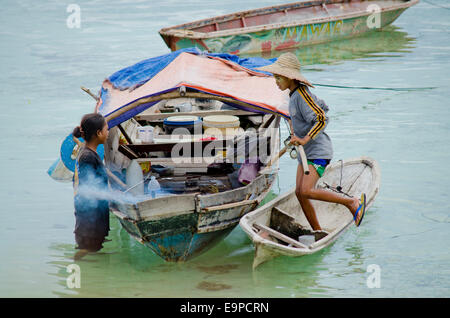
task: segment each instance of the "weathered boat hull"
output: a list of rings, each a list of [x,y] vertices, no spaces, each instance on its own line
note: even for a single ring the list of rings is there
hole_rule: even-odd
[[[383,7],[379,11],[371,11],[366,8],[371,4],[381,3],[384,1],[366,1],[356,2],[354,6],[359,5],[356,12],[350,11],[335,15],[297,20],[249,27],[232,28],[225,23],[233,23],[237,16],[243,19],[257,19],[259,15],[263,16],[272,15],[276,17],[272,21],[282,20],[277,15],[282,10],[297,9],[302,6],[306,8],[322,3],[314,1],[282,6],[265,8],[251,11],[237,13],[232,15],[233,19],[226,16],[194,22],[188,24],[162,29],[159,33],[172,51],[193,46],[212,52],[226,52],[236,54],[244,54],[273,51],[277,51],[294,48],[357,36],[366,32],[382,28],[390,24],[398,18],[404,10],[418,2],[413,0],[391,6]],[[220,25],[225,31],[194,32],[188,29],[207,30],[205,24],[212,24],[216,20],[215,25]],[[341,1],[325,1],[330,6],[340,4]],[[317,10],[310,13],[313,17]],[[374,14],[379,14],[379,19],[375,17]]]
[[[286,244],[282,244],[266,235],[265,237],[257,229],[258,224],[269,227],[273,225],[273,207],[278,208],[285,213],[283,217],[290,219],[307,231],[312,231],[302,211],[295,194],[294,188],[272,201],[241,218],[240,226],[252,240],[255,247],[255,254],[253,268],[273,258],[281,255],[295,257],[316,253],[336,241],[348,228],[354,224],[353,217],[345,206],[318,201],[313,201],[319,222],[328,235],[310,245],[289,246]],[[356,159],[346,160],[342,163],[336,162],[327,167],[325,174],[317,183],[317,187],[323,187],[327,184],[335,187],[339,183],[341,168],[343,166],[343,181],[342,185],[343,191],[353,196],[358,196],[362,192],[366,193],[367,205],[366,211],[372,205],[379,190],[380,180],[380,171],[376,161],[367,157],[362,157]],[[279,223],[276,227],[283,228]]]
[[[125,230],[134,238],[149,248],[166,261],[181,262],[191,259],[205,252],[213,247],[229,234],[238,224],[241,217],[255,209],[268,193],[276,177],[275,173],[260,176],[247,186],[222,193],[207,195],[177,195],[149,200],[135,204],[122,204],[113,206],[111,210],[119,220]]]

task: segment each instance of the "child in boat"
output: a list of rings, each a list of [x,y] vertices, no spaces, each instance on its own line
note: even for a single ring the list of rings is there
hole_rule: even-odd
[[[75,254],[74,259],[79,259],[90,252],[95,252],[101,249],[109,230],[109,202],[101,198],[101,194],[108,190],[108,180],[105,168],[99,156],[96,151],[98,145],[106,142],[108,135],[108,126],[104,117],[97,113],[83,115],[80,126],[76,127],[73,132],[73,136],[77,138],[81,137],[85,140],[85,144],[82,148],[77,158],[74,176],[74,191],[75,195],[74,199],[76,223],[74,232],[79,251]]]
[[[322,230],[317,218],[311,199],[341,204],[346,206],[354,216],[355,224],[359,227],[365,212],[366,198],[364,192],[359,200],[355,198],[347,198],[332,192],[315,188],[317,181],[323,174],[326,167],[332,158],[333,151],[330,137],[324,132],[328,122],[326,114],[328,107],[323,100],[319,99],[309,91],[309,87],[314,87],[300,72],[300,62],[293,53],[284,53],[272,64],[258,69],[274,74],[277,86],[283,91],[289,88],[290,94],[289,111],[290,117],[291,135],[290,144],[295,145],[303,145],[306,155],[310,173],[305,176],[299,153],[296,183],[296,195],[308,221],[313,230]]]

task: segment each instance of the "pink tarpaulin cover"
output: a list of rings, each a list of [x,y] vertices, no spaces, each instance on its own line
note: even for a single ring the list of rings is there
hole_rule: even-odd
[[[189,87],[201,91],[224,97],[229,97],[252,105],[261,111],[275,112],[283,116],[288,117],[288,106],[289,98],[288,91],[280,91],[273,77],[245,68],[238,64],[220,58],[186,53],[182,53],[156,75],[138,88],[121,90],[115,87],[108,79],[103,82],[102,88],[108,91],[108,98],[104,100],[99,112],[106,116],[110,115],[130,103],[151,95],[155,95],[182,86]]]

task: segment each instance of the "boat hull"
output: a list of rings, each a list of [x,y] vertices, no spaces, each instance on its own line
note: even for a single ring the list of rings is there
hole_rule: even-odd
[[[131,236],[149,248],[156,254],[166,261],[171,262],[182,262],[187,261],[207,251],[218,244],[222,240],[234,229],[238,222],[224,229],[211,232],[200,233],[196,231],[196,215],[192,214],[187,217],[176,220],[167,219],[160,222],[145,221],[136,223],[128,220],[119,219],[122,226]],[[184,224],[176,229],[170,224]]]
[[[365,10],[362,14],[345,17],[340,16],[317,19],[310,23],[300,21],[296,24],[291,22],[254,28],[243,28],[232,30],[228,32],[214,32],[206,33],[196,32],[190,35],[188,31],[184,33],[173,29],[164,29],[159,32],[172,51],[193,46],[212,52],[222,52],[236,54],[247,54],[274,51],[279,51],[353,37],[364,33],[382,28],[390,24],[398,18],[410,5],[398,7],[386,8],[379,12],[379,24],[373,13]]]
[[[150,200],[136,205],[120,204],[112,206],[111,211],[119,220],[125,230],[135,239],[146,246],[163,259],[170,262],[182,262],[187,261],[205,252],[216,245],[222,240],[238,225],[241,218],[248,213],[254,210],[269,192],[276,177],[276,173],[260,176],[247,186],[223,193],[202,196],[198,195],[180,195]]]

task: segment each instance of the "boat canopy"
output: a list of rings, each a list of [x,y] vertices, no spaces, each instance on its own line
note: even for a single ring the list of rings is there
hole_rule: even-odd
[[[287,91],[280,91],[275,82],[274,78],[267,73],[255,70],[255,68],[273,63],[275,60],[267,60],[259,57],[243,58],[231,54],[202,52],[197,48],[188,48],[157,57],[147,59],[115,73],[103,81],[100,97],[102,102],[97,111],[107,118],[110,129],[111,128],[131,118],[166,98],[174,98],[174,94],[184,86],[189,92],[203,93],[217,99],[221,100],[234,107],[258,113],[270,113],[289,118],[288,111],[289,96]]]

